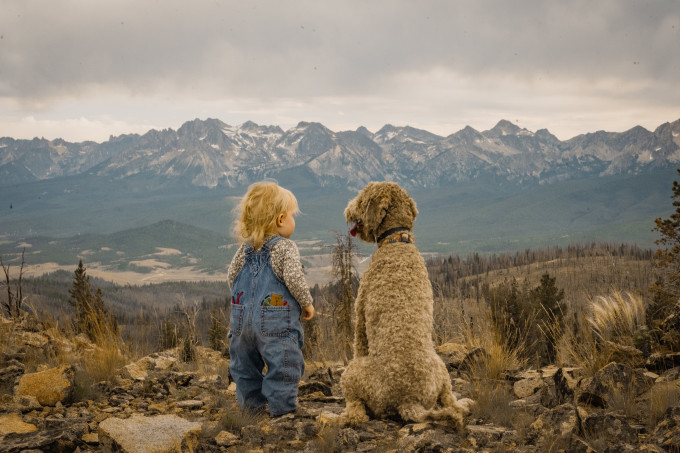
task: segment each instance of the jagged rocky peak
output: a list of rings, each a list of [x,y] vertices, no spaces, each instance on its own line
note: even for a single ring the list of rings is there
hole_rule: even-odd
[[[481,133],[475,129],[470,126],[467,126],[461,130],[450,135],[446,139],[447,141],[456,140],[472,141],[483,137]]]
[[[409,126],[401,127],[397,127],[390,124],[386,124],[374,135],[373,139],[378,143],[382,144],[392,142],[434,143],[444,138],[424,130],[414,128]]]
[[[195,119],[195,120],[186,122],[179,128],[177,132],[179,136],[197,138],[205,137],[205,134],[212,132],[221,132],[223,129],[228,127],[228,125],[217,119],[209,118],[205,120]]]
[[[293,131],[297,132],[301,132],[317,134],[331,135],[335,134],[330,129],[326,128],[323,124],[316,122],[312,122],[300,121],[294,129],[293,127]]]
[[[285,132],[278,126],[271,126],[259,125],[252,121],[247,121],[239,126],[238,131],[242,132],[255,135],[256,134],[269,135],[276,134],[281,135]]]
[[[365,127],[364,126],[360,126],[360,127],[356,129],[356,133],[360,134],[369,138],[372,139],[374,138],[374,134]]]
[[[654,135],[658,136],[660,140],[670,144],[672,143],[674,145],[674,149],[680,149],[680,119],[672,123],[665,123],[661,125],[654,131]]]
[[[503,136],[508,135],[517,135],[524,131],[528,131],[519,127],[511,122],[507,120],[502,120],[497,123],[495,127],[490,130],[483,133],[483,135],[494,138]]]
[[[543,128],[536,131],[535,136],[540,139],[547,142],[554,143],[558,143],[559,141],[560,140],[547,129]]]

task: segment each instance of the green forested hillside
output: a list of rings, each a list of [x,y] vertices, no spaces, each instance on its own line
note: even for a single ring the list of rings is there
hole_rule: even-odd
[[[2,189],[5,202],[0,219],[0,256],[11,262],[27,243],[26,260],[28,265],[51,262],[75,266],[79,257],[111,266],[115,269],[145,271],[143,264],[130,267],[129,262],[153,259],[174,267],[190,265],[208,271],[223,269],[233,253],[233,247],[229,248],[233,209],[243,191],[198,188],[188,185],[171,187],[140,180],[121,186],[112,181],[101,181],[92,175],[77,178],[57,179]],[[651,248],[656,237],[652,231],[654,218],[666,216],[671,211],[670,192],[676,172],[667,169],[639,175],[601,177],[544,185],[524,186],[482,179],[426,189],[410,190],[420,212],[415,224],[417,243],[422,253],[452,254],[512,252],[536,247],[596,241],[624,242]],[[305,175],[290,171],[281,178],[281,184],[291,188],[297,195],[301,209],[294,238],[299,241],[316,241],[319,245],[335,243],[335,234],[347,232],[342,210],[357,191],[331,185],[323,186],[305,179]],[[327,252],[324,247],[304,250],[303,254]],[[182,253],[164,254],[162,249],[173,249]],[[372,252],[371,245],[362,245],[364,253]]]

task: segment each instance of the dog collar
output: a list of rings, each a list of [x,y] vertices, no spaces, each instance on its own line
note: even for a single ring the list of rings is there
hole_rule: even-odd
[[[393,228],[387,231],[380,236],[377,241],[379,247],[385,244],[392,243],[400,242],[409,243],[413,243],[413,236],[409,229],[405,227],[396,227],[398,228]]]

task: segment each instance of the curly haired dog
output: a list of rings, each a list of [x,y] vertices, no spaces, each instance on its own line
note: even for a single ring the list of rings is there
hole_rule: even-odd
[[[347,403],[341,419],[344,424],[355,425],[368,420],[368,413],[375,417],[398,415],[405,421],[421,422],[428,419],[451,419],[461,429],[471,400],[457,401],[452,392],[451,380],[445,365],[435,350],[432,337],[433,321],[433,293],[424,261],[414,244],[413,223],[418,212],[414,201],[398,184],[386,182],[370,182],[347,206],[344,212],[347,222],[355,224],[350,232],[366,242],[377,243],[378,247],[372,256],[370,265],[362,276],[355,305],[356,317],[356,330],[354,342],[354,357],[341,377],[341,385]]]

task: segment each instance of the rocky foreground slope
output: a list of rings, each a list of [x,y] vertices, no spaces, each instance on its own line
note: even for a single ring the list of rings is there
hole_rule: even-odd
[[[481,394],[465,370],[469,358],[482,352],[450,343],[438,348],[449,369],[454,388],[460,396],[479,400],[462,431],[438,422],[412,424],[397,420],[373,420],[356,427],[339,426],[336,419],[345,406],[338,383],[344,367],[338,365],[310,364],[300,388],[300,406],[296,413],[273,419],[265,415],[244,414],[237,408],[234,385],[228,377],[228,359],[215,351],[197,346],[195,360],[188,363],[179,360],[179,350],[170,350],[145,357],[120,368],[108,382],[85,382],[77,360],[58,366],[34,363],[41,357],[86,357],[97,349],[83,337],[64,339],[55,328],[46,329],[36,320],[10,321],[0,318],[0,452],[86,452],[103,451],[148,452],[208,451],[263,452],[299,451],[308,452],[456,452],[507,451],[530,452],[564,451],[573,452],[655,452],[680,451],[680,370],[678,356],[657,357],[639,369],[612,362],[592,376],[577,368],[551,367],[538,370],[509,371],[486,389],[506,389],[509,398],[483,402],[489,395]],[[510,423],[490,424],[489,410],[508,412]]]

